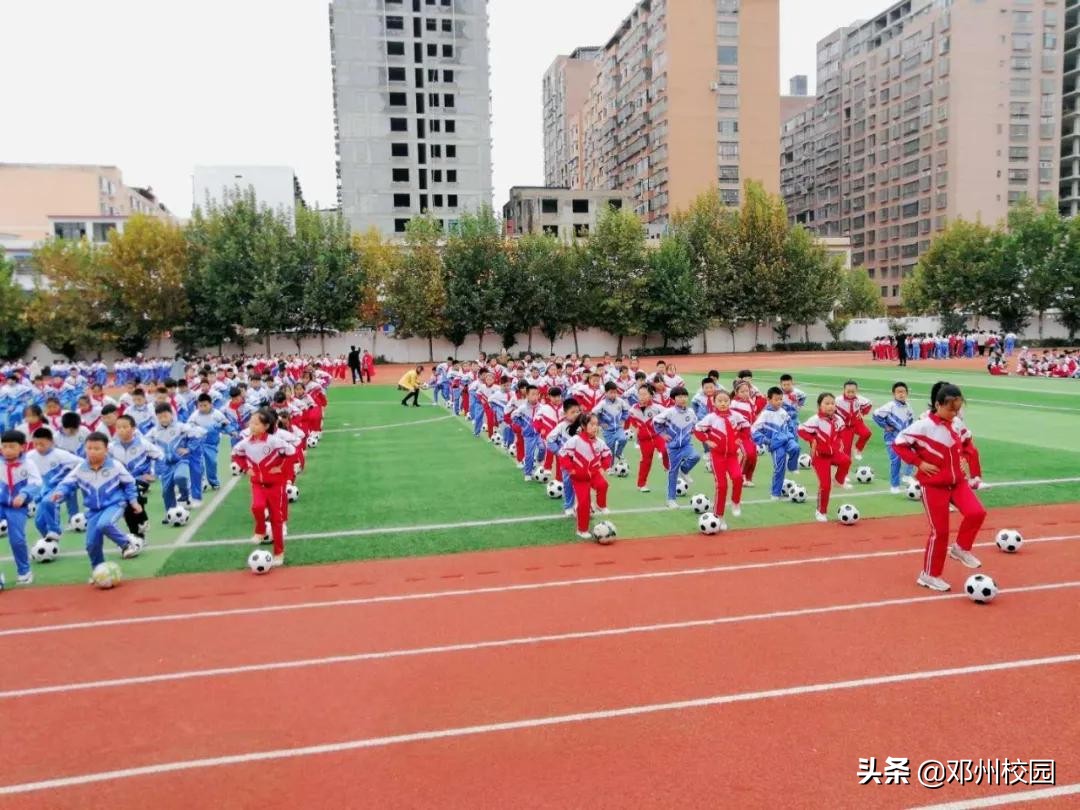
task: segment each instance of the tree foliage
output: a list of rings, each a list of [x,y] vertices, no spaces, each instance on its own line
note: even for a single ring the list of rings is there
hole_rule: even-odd
[[[15,266],[0,253],[0,358],[7,360],[21,357],[33,341],[34,332],[27,321],[27,308],[30,302],[30,295],[14,282]]]
[[[440,254],[440,232],[437,222],[430,216],[413,218],[408,224],[401,264],[396,267],[387,285],[387,311],[399,334],[403,337],[418,336],[427,338],[429,346],[429,359],[433,359],[433,339],[447,331],[445,314],[447,296],[443,281],[442,262]]]
[[[662,336],[664,346],[676,344],[684,345],[706,329],[708,321],[700,275],[695,271],[689,247],[681,237],[665,237],[658,249],[649,256],[648,269],[643,283],[642,310],[640,318],[646,332],[656,332]]]
[[[593,324],[618,337],[617,352],[621,354],[623,337],[641,334],[643,325],[638,304],[643,284],[647,264],[644,228],[635,214],[628,210],[608,208],[601,213],[595,231],[588,240],[589,282],[602,293],[595,305]]]
[[[33,298],[27,311],[27,319],[36,337],[54,352],[69,358],[84,354],[96,354],[112,345],[115,339],[107,315],[107,281],[101,271],[100,250],[85,240],[73,241],[54,239],[46,242],[35,249],[32,261],[37,274],[39,291]]]

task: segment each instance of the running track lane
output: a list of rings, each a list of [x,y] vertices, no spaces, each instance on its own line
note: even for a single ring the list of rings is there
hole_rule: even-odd
[[[1078,652],[1061,647],[1075,627],[1075,610],[1062,610],[1058,593],[1014,594],[1010,602],[1013,613],[1046,616],[1036,628],[1025,622],[996,623],[992,649],[987,647],[986,620],[998,606],[980,608],[957,600],[917,608],[886,608],[874,614],[844,614],[659,633],[633,642],[612,638],[384,661],[311,670],[281,671],[253,677],[226,676],[207,683],[152,684],[132,689],[20,699],[4,706],[8,727],[21,730],[4,768],[19,782],[113,768],[488,723],[940,668],[945,657],[950,667]],[[1038,702],[1020,690],[1014,696],[1029,721],[1041,716],[1060,724],[1061,698],[1080,675],[1075,666],[1067,679],[1048,683],[1041,670],[1024,681],[1039,680]],[[727,731],[742,741],[767,729],[785,745],[791,729],[764,721],[731,725]],[[78,726],[67,728],[68,744],[61,768],[54,755],[60,718],[78,718]],[[1057,744],[1052,725],[1038,728],[1043,745]],[[609,747],[636,738],[614,727]],[[710,749],[717,740],[693,731],[698,746]],[[873,707],[878,690],[866,690],[861,700]],[[837,719],[848,725],[858,714],[846,713]],[[964,740],[994,740],[965,733]],[[822,719],[800,714],[812,726]]]

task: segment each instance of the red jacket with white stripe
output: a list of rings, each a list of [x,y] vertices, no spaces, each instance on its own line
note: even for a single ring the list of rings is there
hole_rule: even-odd
[[[924,461],[939,467],[939,472],[932,476],[918,471],[915,478],[924,486],[935,486],[952,487],[967,477],[960,461],[966,460],[972,477],[981,477],[981,465],[978,451],[975,446],[970,432],[959,417],[948,423],[934,414],[917,421],[899,433],[894,441],[894,448],[904,462],[918,467]]]
[[[846,428],[843,418],[838,413],[828,416],[820,412],[811,417],[798,428],[798,436],[811,445],[815,457],[830,458],[842,450],[841,432]]]
[[[609,467],[612,459],[611,452],[603,441],[599,437],[591,439],[584,433],[579,433],[569,439],[559,452],[560,464],[569,469],[571,477],[580,480],[589,480],[596,474]]]
[[[639,440],[655,441],[658,437],[652,422],[653,418],[664,409],[654,403],[645,408],[639,403],[632,406],[627,421],[629,426],[636,431]]]
[[[281,483],[291,479],[291,469],[286,471],[286,463],[291,467],[291,462],[286,462],[286,457],[294,455],[296,451],[294,445],[277,434],[264,434],[258,437],[251,436],[242,440],[233,448],[232,459],[244,470],[249,471],[252,482],[267,485]]]
[[[716,412],[710,412],[695,425],[694,434],[700,441],[712,443],[715,447],[710,451],[721,456],[736,457],[750,431],[750,423],[739,413],[730,410],[723,414]]]
[[[873,407],[870,400],[857,394],[852,398],[842,396],[836,400],[836,412],[843,419],[845,428],[850,428],[858,423],[862,423],[865,416],[869,415]]]

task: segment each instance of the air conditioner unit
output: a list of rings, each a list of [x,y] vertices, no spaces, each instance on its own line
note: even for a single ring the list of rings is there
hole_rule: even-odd
[[[710,90],[714,92],[718,91],[719,89],[719,84],[716,82],[712,82],[710,85]]]

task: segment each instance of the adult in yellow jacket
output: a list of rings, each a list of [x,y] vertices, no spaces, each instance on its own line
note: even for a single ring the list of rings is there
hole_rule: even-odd
[[[413,407],[419,407],[418,399],[420,390],[422,386],[421,375],[424,369],[423,365],[418,365],[415,369],[406,372],[398,382],[398,389],[408,391],[400,404],[407,407],[411,398]]]

